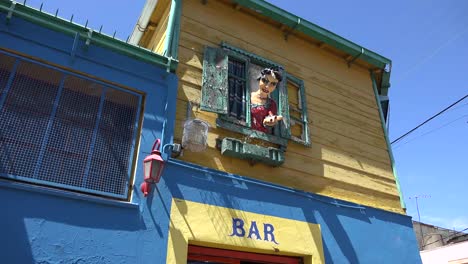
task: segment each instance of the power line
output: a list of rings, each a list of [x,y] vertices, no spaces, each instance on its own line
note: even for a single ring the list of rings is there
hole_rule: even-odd
[[[405,145],[419,138],[427,135],[445,127],[450,125],[455,122],[466,117],[468,117],[468,115],[464,115],[460,117],[447,123],[434,129],[427,132],[412,139],[407,141],[402,144],[396,146],[394,149],[396,149]],[[467,103],[466,105],[468,105]]]
[[[440,115],[455,105],[462,101],[466,98],[468,97],[468,94],[467,94],[460,99],[453,103],[449,106],[444,109],[438,113],[434,115],[419,125],[409,131],[396,139],[390,143],[392,144],[396,142],[397,142],[405,137],[417,129],[430,121],[436,117]]]

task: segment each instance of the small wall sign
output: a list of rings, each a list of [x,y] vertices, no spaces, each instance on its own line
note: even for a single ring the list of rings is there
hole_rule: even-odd
[[[232,232],[229,236],[246,237],[252,239],[262,240],[272,242],[278,245],[279,243],[276,241],[274,233],[275,228],[272,224],[268,223],[263,223],[259,226],[262,227],[263,225],[263,233],[259,228],[256,221],[250,221],[250,225],[247,225],[242,219],[238,218],[232,218]]]

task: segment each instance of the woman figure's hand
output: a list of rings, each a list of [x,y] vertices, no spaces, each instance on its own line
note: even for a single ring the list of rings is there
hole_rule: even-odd
[[[269,126],[271,127],[276,125],[278,121],[279,121],[283,120],[283,116],[279,115],[270,115],[266,117],[265,118],[263,121],[263,125],[265,126]]]

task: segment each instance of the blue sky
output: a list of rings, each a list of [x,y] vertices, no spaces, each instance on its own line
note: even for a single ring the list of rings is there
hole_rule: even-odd
[[[462,97],[468,94],[468,0],[436,0],[352,1],[270,0],[269,2],[386,57],[393,61],[390,94],[391,105],[390,120],[390,140],[395,139]],[[422,196],[427,197],[418,199],[422,222],[458,230],[468,228],[468,168],[468,98],[392,147],[408,214],[417,220],[415,200],[409,197]],[[59,17],[70,18],[74,13],[74,22],[84,25],[89,19],[88,26],[98,29],[103,25],[102,31],[110,35],[117,31],[116,37],[124,40],[130,35],[144,5],[145,0],[121,1],[112,1],[108,0],[92,1],[28,0],[27,4],[37,8],[44,2],[43,10],[53,14],[59,7]]]

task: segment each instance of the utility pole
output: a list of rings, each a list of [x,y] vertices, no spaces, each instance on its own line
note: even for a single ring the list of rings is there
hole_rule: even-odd
[[[417,196],[412,196],[408,198],[411,199],[415,199],[417,212],[418,216],[418,220],[420,229],[420,242],[421,240],[420,246],[420,250],[424,250],[424,247],[425,245],[423,231],[421,222],[419,208],[418,203],[418,199],[421,198],[430,198],[430,196],[428,195],[415,195]]]

